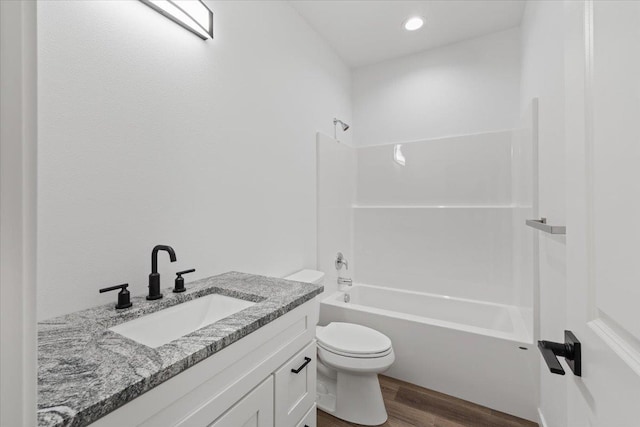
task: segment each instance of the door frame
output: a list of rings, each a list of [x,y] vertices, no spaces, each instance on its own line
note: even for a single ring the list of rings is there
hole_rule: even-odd
[[[0,385],[0,425],[23,426],[36,426],[37,406],[36,246],[37,216],[37,32],[36,21],[37,1],[0,1],[0,44],[0,287],[0,340],[2,344],[0,355],[0,374],[2,378]]]

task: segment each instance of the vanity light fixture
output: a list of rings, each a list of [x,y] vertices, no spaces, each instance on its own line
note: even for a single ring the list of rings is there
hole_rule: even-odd
[[[184,28],[205,40],[213,37],[213,13],[205,3],[201,0],[139,0],[143,3]]]
[[[406,31],[414,31],[420,29],[424,24],[424,20],[422,17],[418,16],[408,18],[403,25]]]

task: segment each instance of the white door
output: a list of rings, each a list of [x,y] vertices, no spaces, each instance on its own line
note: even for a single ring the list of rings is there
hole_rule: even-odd
[[[568,422],[570,427],[640,427],[640,1],[566,1],[567,33],[566,41],[567,171],[567,325],[582,343],[582,377],[576,377],[567,369],[568,391]]]

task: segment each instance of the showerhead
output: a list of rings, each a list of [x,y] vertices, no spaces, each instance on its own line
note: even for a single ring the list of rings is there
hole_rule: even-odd
[[[334,118],[333,123],[335,127],[339,122],[343,131],[347,131],[348,130],[350,126],[342,121],[336,118]]]

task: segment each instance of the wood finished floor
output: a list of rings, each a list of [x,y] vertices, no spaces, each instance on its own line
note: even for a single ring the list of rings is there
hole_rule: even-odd
[[[384,399],[389,418],[383,426],[389,427],[537,427],[538,424],[456,398],[382,375],[379,378]],[[348,427],[357,425],[343,421],[323,412],[318,410],[317,427]]]

